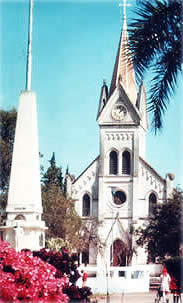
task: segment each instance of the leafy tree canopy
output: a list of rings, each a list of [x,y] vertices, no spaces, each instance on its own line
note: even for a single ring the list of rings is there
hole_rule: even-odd
[[[81,221],[78,215],[76,214],[74,206],[74,201],[66,198],[58,186],[54,184],[50,184],[47,188],[47,190],[42,192],[44,219],[48,228],[47,234],[47,238],[61,238],[65,241],[69,241],[72,247],[76,247],[78,242],[79,232],[81,224]]]
[[[50,165],[45,173],[43,174],[42,181],[44,185],[44,187],[48,188],[50,184],[54,184],[58,186],[62,191],[63,187],[63,183],[62,168],[56,166],[55,154],[53,151],[53,154],[50,160],[49,161]]]
[[[7,192],[9,184],[9,179],[11,167],[11,163],[13,150],[13,147],[15,132],[16,121],[17,113],[15,109],[11,109],[10,111],[6,111],[1,109],[0,112],[0,164],[0,190],[3,192]]]
[[[42,181],[43,182],[42,187],[43,215],[45,221],[48,228],[46,235],[47,239],[56,238],[62,238],[65,242],[69,242],[72,248],[78,248],[79,240],[79,236],[81,224],[81,220],[75,211],[74,202],[72,199],[66,197],[64,190],[61,168],[57,167],[54,152],[50,161],[50,165],[47,170],[43,176]]]
[[[183,224],[182,220],[183,210],[183,192],[180,190],[176,190],[173,195],[173,198],[168,200],[167,203],[157,205],[154,209],[153,213],[149,219],[148,224],[142,228],[136,231],[137,235],[137,244],[143,246],[144,244],[149,254],[150,259],[154,260],[155,257],[176,256],[180,255],[181,241],[181,235],[183,231]]]

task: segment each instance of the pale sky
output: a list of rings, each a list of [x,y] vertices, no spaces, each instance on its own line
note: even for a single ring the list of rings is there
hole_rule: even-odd
[[[33,33],[33,43],[32,90],[36,91],[37,97],[39,136],[39,145],[40,151],[44,156],[42,163],[46,168],[51,157],[55,151],[57,165],[62,167],[64,173],[68,163],[70,173],[77,176],[99,155],[99,128],[96,121],[101,86],[104,78],[109,86],[110,85],[121,29],[121,14],[119,8],[119,1],[106,0],[94,1],[80,1],[76,0],[68,1],[60,0],[54,1],[34,0]],[[19,93],[25,89],[25,78],[28,11],[28,0],[14,1],[0,0],[1,24],[1,47],[0,62],[1,66],[0,81],[0,104],[3,109],[10,109],[18,106]],[[175,184],[183,185],[181,156],[182,146],[181,137],[182,127],[181,118],[182,108],[181,101],[183,90],[179,80],[179,86],[176,91],[164,120],[164,128],[161,134],[156,136],[150,132],[147,137],[146,160],[163,178],[168,171],[176,174]],[[133,15],[131,11],[136,0],[128,0],[133,5],[127,11],[127,22],[132,21]]]

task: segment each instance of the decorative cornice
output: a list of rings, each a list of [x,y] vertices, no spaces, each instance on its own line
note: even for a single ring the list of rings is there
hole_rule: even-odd
[[[132,140],[133,138],[133,133],[128,133],[120,132],[122,133],[107,132],[105,135],[105,136],[108,141],[112,140],[113,141],[125,141]]]
[[[157,192],[161,194],[164,191],[165,179],[162,178],[150,165],[141,158],[140,157],[141,162],[140,171],[141,176],[145,177],[145,179]]]

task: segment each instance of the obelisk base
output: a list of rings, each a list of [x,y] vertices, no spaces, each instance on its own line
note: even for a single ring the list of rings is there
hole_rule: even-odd
[[[15,220],[12,222],[7,222],[7,226],[2,226],[1,225],[0,230],[3,236],[3,240],[9,242],[12,248],[13,248],[17,251],[21,251],[23,249],[30,249],[31,251],[35,250],[39,250],[45,247],[45,230],[47,229],[45,226],[45,221],[33,222],[31,224],[23,220]]]

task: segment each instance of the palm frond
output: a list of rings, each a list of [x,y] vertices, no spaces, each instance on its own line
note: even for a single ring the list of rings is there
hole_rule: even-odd
[[[179,65],[179,62],[181,54],[175,54],[175,49],[171,49],[162,55],[160,59],[156,62],[154,67],[155,75],[152,80],[152,84],[151,86],[148,104],[148,111],[152,111],[153,115],[152,126],[155,132],[155,133],[162,128],[162,118],[165,112],[170,101],[170,97],[172,96],[172,92],[174,91],[177,84],[177,76],[181,69],[181,65]]]
[[[142,4],[141,8],[137,9],[136,13],[138,17],[134,22],[130,24],[130,26],[128,30],[129,34],[129,47],[132,57],[134,64],[135,70],[139,79],[143,77],[145,71],[153,59],[159,51],[159,50],[163,48],[165,43],[167,43],[167,36],[168,32],[167,23],[161,21],[167,19],[168,10],[166,2],[157,1],[153,1],[153,4],[147,1]]]
[[[153,118],[152,125],[155,131],[162,129],[162,118],[167,108],[171,94],[175,91],[177,77],[182,65],[183,61],[183,4],[182,0],[154,0],[150,3],[149,1],[144,1],[139,8],[136,9],[137,17],[134,22],[130,24],[129,33],[129,50],[133,61],[138,82],[142,81],[147,71],[151,73],[151,69],[155,75],[151,83],[149,99],[149,110],[153,112]]]

